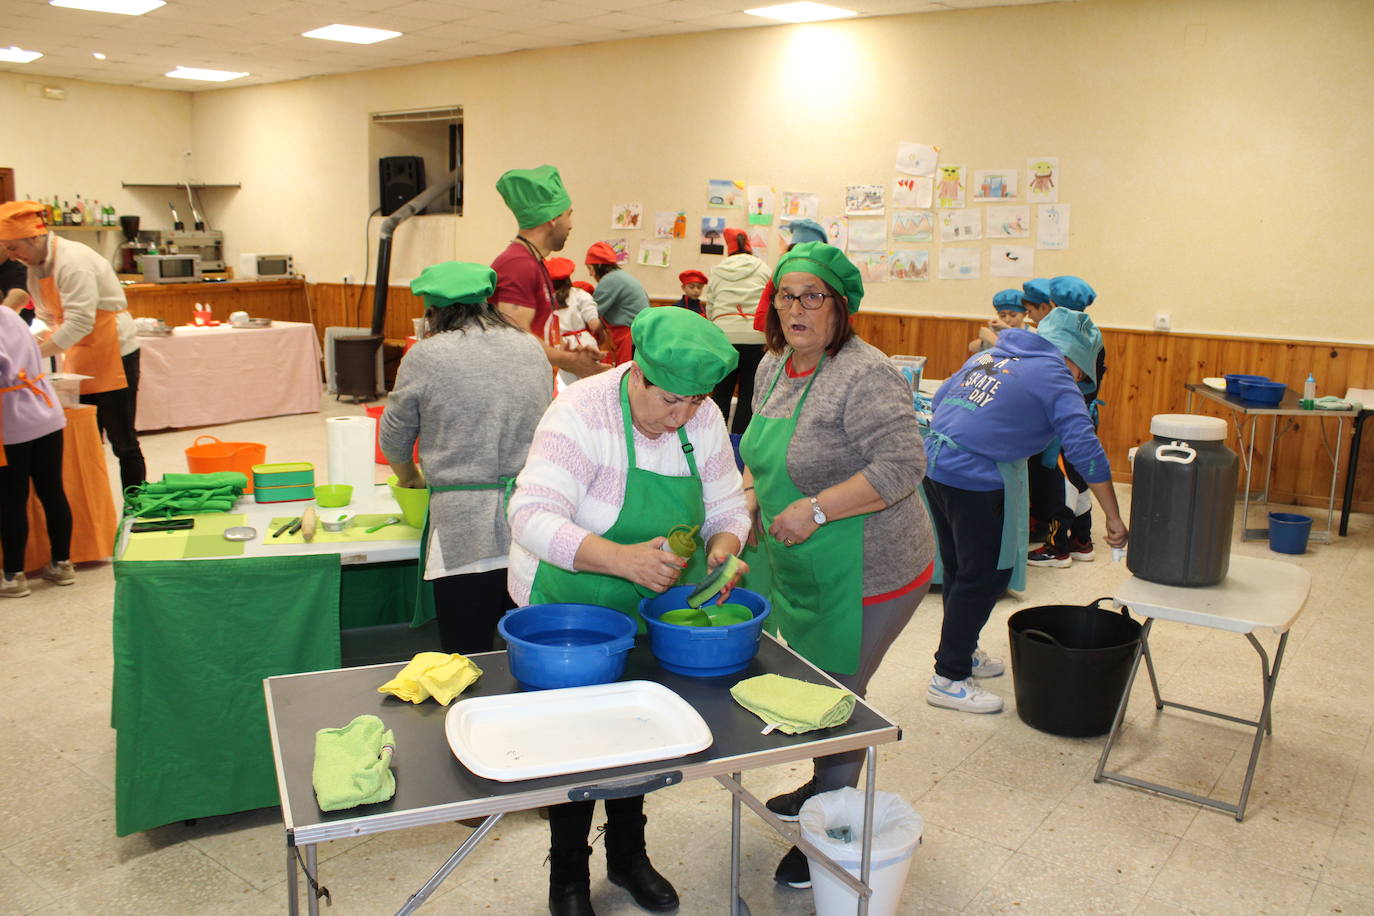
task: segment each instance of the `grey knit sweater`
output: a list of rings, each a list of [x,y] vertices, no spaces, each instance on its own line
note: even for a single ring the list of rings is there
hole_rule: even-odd
[[[863,596],[881,595],[907,585],[933,561],[936,549],[933,531],[920,496],[915,492],[925,474],[926,458],[908,385],[886,355],[855,336],[834,356],[825,359],[802,409],[787,455],[788,473],[807,497],[861,472],[888,506],[866,518],[864,525]],[[764,356],[757,371],[753,407],[756,415],[773,418],[790,416],[810,378],[790,379],[783,370],[770,398],[767,393],[781,367],[784,354],[769,353]]]
[[[388,460],[398,463],[410,460],[415,439],[419,436],[421,465],[430,486],[497,481],[501,475],[515,477],[524,465],[536,426],[552,399],[551,368],[537,340],[528,333],[507,327],[469,329],[444,332],[419,341],[403,359],[381,420],[380,445]],[[452,570],[472,562],[509,555],[510,537],[501,490],[438,492],[430,497],[430,530],[437,532],[445,567]]]

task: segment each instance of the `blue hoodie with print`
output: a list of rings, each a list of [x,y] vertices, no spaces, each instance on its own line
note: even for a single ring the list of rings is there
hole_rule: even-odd
[[[1065,454],[1089,484],[1110,480],[1110,468],[1078,388],[1059,348],[1037,334],[1020,329],[1009,329],[998,335],[994,348],[974,355],[942,385],[934,396],[931,429],[949,437],[960,447],[944,446],[928,476],[948,486],[977,491],[1001,489],[1003,484],[996,462],[1017,462],[1039,453],[1058,435]]]

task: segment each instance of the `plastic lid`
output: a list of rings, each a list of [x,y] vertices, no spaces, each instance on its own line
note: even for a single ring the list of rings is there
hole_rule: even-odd
[[[1180,414],[1161,414],[1152,417],[1150,431],[1152,435],[1181,440],[1206,441],[1225,441],[1228,423],[1223,419],[1204,415]]]

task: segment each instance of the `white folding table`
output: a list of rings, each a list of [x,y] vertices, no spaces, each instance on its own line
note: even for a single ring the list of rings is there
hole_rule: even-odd
[[[1114,601],[1146,619],[1129,678],[1096,770],[1094,782],[1111,781],[1146,789],[1232,813],[1242,822],[1264,734],[1272,734],[1271,709],[1272,699],[1291,626],[1303,609],[1310,587],[1310,574],[1293,563],[1232,555],[1226,580],[1215,586],[1193,588],[1162,585],[1132,576],[1115,590]],[[1157,711],[1167,706],[1255,727],[1255,734],[1238,804],[1234,804],[1106,770],[1107,760],[1119,735],[1142,656],[1145,660]],[[1244,635],[1261,659],[1262,704],[1259,718],[1253,720],[1162,699],[1147,641],[1155,620],[1175,621]],[[1280,635],[1271,667],[1266,650],[1254,634],[1263,629]]]

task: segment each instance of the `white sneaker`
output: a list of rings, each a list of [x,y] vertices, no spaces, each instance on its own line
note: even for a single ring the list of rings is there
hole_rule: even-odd
[[[988,678],[1002,675],[1006,669],[1003,659],[990,657],[987,653],[979,648],[973,654],[971,662],[972,666],[971,678]]]
[[[73,563],[69,561],[60,561],[56,563],[48,563],[41,572],[41,577],[59,586],[66,586],[74,584],[75,574]]]
[[[1003,701],[1001,697],[975,685],[972,680],[954,681],[936,674],[932,676],[927,691],[926,700],[929,705],[982,714],[1000,712],[1003,708]]]
[[[0,597],[13,598],[21,598],[31,594],[31,590],[27,584],[26,577],[23,572],[17,572],[13,578],[0,575]]]

